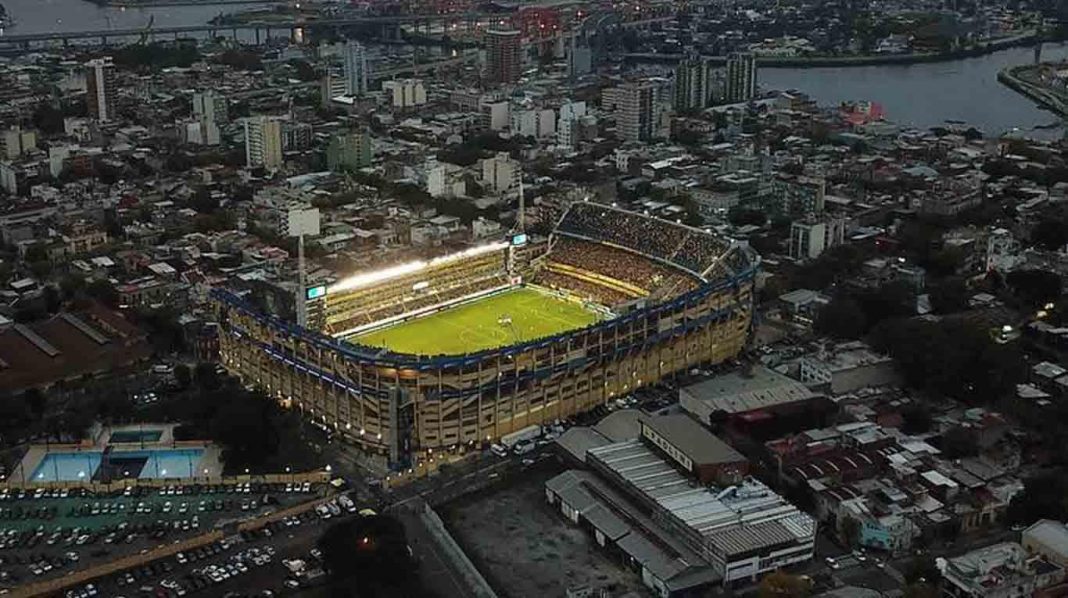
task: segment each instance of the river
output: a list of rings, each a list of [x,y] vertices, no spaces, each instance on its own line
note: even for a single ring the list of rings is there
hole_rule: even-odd
[[[89,30],[101,30],[144,27],[155,14],[155,26],[177,26],[202,25],[221,13],[235,12],[257,6],[246,4],[227,6],[168,6],[141,8],[102,7],[85,0],[0,0],[16,23],[6,32],[23,34]]]
[[[1022,134],[1047,138],[1062,134],[1058,129],[1032,129],[1060,121],[1057,116],[1039,108],[1031,101],[1002,85],[996,79],[997,72],[1007,66],[1033,62],[1033,47],[1022,47],[1003,50],[984,56],[944,62],[893,66],[838,67],[803,69],[791,68],[763,68],[759,73],[760,86],[771,89],[796,89],[806,92],[821,104],[836,104],[843,101],[870,100],[882,104],[889,119],[899,123],[924,128],[943,124],[948,120],[964,121],[993,136],[1019,129]],[[1042,60],[1063,59],[1068,55],[1068,44],[1045,44]]]
[[[769,89],[797,89],[808,93],[821,104],[833,105],[843,101],[872,100],[884,105],[889,120],[923,128],[940,125],[950,120],[964,121],[993,136],[1017,130],[1022,134],[1047,138],[1064,134],[1060,128],[1034,129],[1059,121],[1055,115],[1040,109],[1032,102],[998,83],[996,77],[998,71],[1007,66],[1030,62],[1033,58],[1032,48],[1022,47],[999,51],[985,56],[945,62],[895,66],[835,67],[803,69],[795,68],[762,68],[759,75],[760,86]],[[221,6],[174,6],[132,9],[100,7],[85,0],[0,0],[17,22],[10,33],[26,33],[144,27],[154,14],[156,26],[200,25],[221,13],[247,9],[249,5]],[[1043,56],[1046,60],[1068,57],[1068,44],[1046,44]]]

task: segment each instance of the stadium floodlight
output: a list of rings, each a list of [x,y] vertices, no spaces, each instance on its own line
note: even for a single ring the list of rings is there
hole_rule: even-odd
[[[287,227],[289,236],[298,238],[298,287],[296,293],[296,303],[297,325],[302,326],[307,326],[307,300],[312,298],[306,288],[306,273],[304,253],[304,236],[314,236],[320,234],[320,216],[318,208],[308,207],[294,207],[287,212]]]
[[[421,271],[425,269],[461,260],[496,251],[500,251],[508,247],[508,243],[499,242],[471,248],[460,252],[442,256],[429,260],[422,260],[406,263],[376,271],[356,275],[338,282],[328,288],[327,293],[333,293],[349,291]]]

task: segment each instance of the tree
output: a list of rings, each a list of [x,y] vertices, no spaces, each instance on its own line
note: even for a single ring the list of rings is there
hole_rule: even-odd
[[[864,312],[856,301],[851,297],[845,294],[840,294],[820,310],[819,314],[814,324],[814,328],[818,333],[826,335],[836,339],[858,339],[867,331],[868,321]]]
[[[839,531],[843,542],[849,547],[858,546],[861,536],[861,523],[855,518],[847,514],[843,514],[839,523]]]
[[[976,435],[972,430],[962,427],[954,427],[945,432],[941,437],[938,443],[944,457],[948,459],[956,459],[973,456],[977,455],[979,450]]]
[[[288,64],[293,67],[297,80],[308,82],[317,80],[320,77],[318,71],[309,63],[305,60],[301,59],[291,59]]]
[[[903,422],[901,427],[901,431],[907,434],[914,435],[928,432],[931,428],[933,421],[930,411],[926,406],[918,404],[913,404],[902,411]]]
[[[941,593],[936,585],[930,583],[916,582],[907,585],[904,589],[903,594],[903,598],[939,598]]]
[[[60,282],[60,288],[62,293],[62,297],[66,300],[72,300],[85,289],[86,282],[84,277],[76,273],[72,273],[64,277]]]
[[[1040,221],[1031,232],[1030,239],[1033,244],[1043,249],[1052,251],[1056,251],[1061,249],[1068,245],[1068,222],[1063,218],[1047,218]]]
[[[747,208],[740,206],[733,206],[728,213],[728,218],[730,222],[736,226],[744,226],[748,225],[763,226],[767,221],[767,216],[765,212],[761,210],[752,208]]]
[[[31,118],[35,127],[45,133],[51,135],[60,134],[64,132],[64,112],[49,102],[44,102],[37,105]]]
[[[27,427],[33,416],[33,411],[28,403],[26,394],[0,397],[0,439],[7,445],[12,445],[20,441],[28,431]]]
[[[192,374],[190,368],[184,364],[177,364],[174,369],[174,376],[177,386],[182,389],[187,389],[190,385],[192,381]]]
[[[1005,281],[1015,295],[1025,306],[1034,308],[1056,300],[1060,297],[1062,289],[1062,281],[1059,275],[1052,271],[1027,269],[1012,271],[1006,277]]]
[[[805,598],[811,593],[811,582],[797,575],[793,575],[781,570],[777,570],[763,577],[760,583],[758,591],[759,598]]]
[[[116,308],[119,303],[119,294],[115,287],[107,279],[96,279],[89,283],[86,288],[87,294],[91,297],[112,308]]]
[[[938,321],[914,319],[893,319],[883,322],[872,329],[869,339],[874,348],[893,357],[906,382],[911,386],[973,404],[988,404],[1012,392],[1026,373],[1026,365],[1020,348],[1016,343],[1002,344],[995,343],[984,326],[962,319],[946,318]]]
[[[950,314],[964,311],[968,306],[968,289],[963,279],[957,278],[950,278],[929,289],[929,295],[932,311],[937,314]]]
[[[237,396],[224,400],[218,409],[209,426],[211,437],[225,445],[224,460],[229,468],[241,469],[258,465],[264,457],[275,454],[278,448],[279,439],[271,421],[271,401],[266,397],[239,392]]]
[[[1009,522],[1021,524],[1032,524],[1035,520],[1044,518],[1060,521],[1068,520],[1068,471],[1061,469],[1044,472],[1024,480],[1024,490],[1013,497],[1007,512]]]
[[[902,574],[907,584],[925,583],[937,586],[941,579],[941,574],[934,560],[930,558],[916,557],[909,562],[902,570]]]
[[[388,516],[376,515],[351,519],[334,525],[327,529],[317,544],[322,553],[323,564],[329,575],[335,595],[369,597],[398,597],[403,598],[429,595],[428,589],[421,587],[418,576],[413,575],[415,564],[408,552],[408,546],[403,525],[397,519]]]
[[[869,324],[873,326],[885,320],[913,315],[916,313],[916,298],[915,291],[909,283],[897,280],[889,282],[872,291],[862,292],[857,295],[857,300],[863,310]]]
[[[44,413],[48,402],[47,397],[39,388],[29,388],[24,394],[24,399],[30,413],[39,419]]]
[[[215,365],[209,362],[201,362],[196,365],[195,370],[195,377],[198,387],[203,390],[215,390],[221,388],[222,382]]]

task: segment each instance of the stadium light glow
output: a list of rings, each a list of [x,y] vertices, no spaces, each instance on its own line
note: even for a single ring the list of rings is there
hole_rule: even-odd
[[[424,269],[496,251],[500,251],[508,247],[508,243],[499,242],[472,248],[459,252],[438,257],[428,261],[422,260],[406,263],[376,271],[356,275],[338,282],[328,288],[326,293],[332,293],[349,291],[402,276],[418,272]]]

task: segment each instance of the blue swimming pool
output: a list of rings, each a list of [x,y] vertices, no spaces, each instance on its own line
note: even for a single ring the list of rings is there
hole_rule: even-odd
[[[33,481],[74,481],[91,479],[98,469],[102,456],[100,452],[78,452],[76,453],[50,453],[45,456],[34,471],[32,477]]]
[[[154,449],[127,451],[109,451],[106,455],[99,451],[48,453],[35,468],[32,479],[36,481],[73,481],[95,479],[117,479],[138,477],[142,479],[163,478],[186,478],[196,476],[204,452],[203,448],[185,448],[181,449]]]

